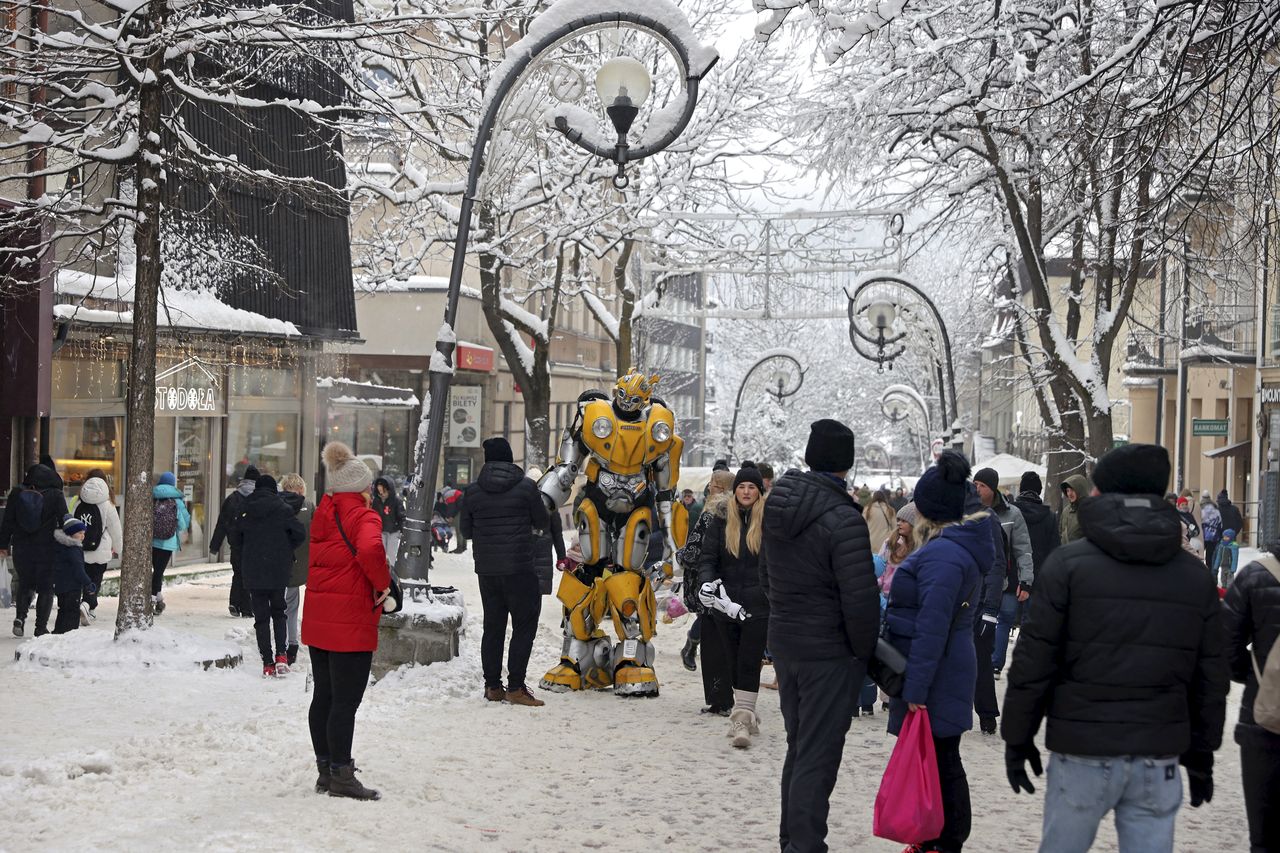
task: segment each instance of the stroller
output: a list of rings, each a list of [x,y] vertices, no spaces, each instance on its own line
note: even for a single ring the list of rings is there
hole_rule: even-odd
[[[432,517],[431,526],[432,548],[447,552],[449,549],[449,544],[453,534],[453,529],[440,513],[436,511]]]

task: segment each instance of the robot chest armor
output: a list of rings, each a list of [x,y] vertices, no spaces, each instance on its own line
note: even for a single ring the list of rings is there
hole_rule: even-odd
[[[622,421],[615,416],[610,405],[601,401],[601,405],[591,404],[585,413],[583,432],[583,441],[601,468],[620,475],[632,475],[639,474],[660,455],[667,450],[670,441],[658,442],[652,437],[649,419],[636,422]]]

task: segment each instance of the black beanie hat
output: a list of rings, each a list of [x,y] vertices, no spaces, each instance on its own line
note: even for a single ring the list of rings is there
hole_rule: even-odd
[[[958,521],[963,517],[966,494],[966,485],[971,468],[964,456],[951,448],[942,452],[938,459],[937,464],[926,470],[917,483],[912,497],[917,509],[924,518],[936,522],[949,522]]]
[[[853,432],[841,422],[830,419],[821,419],[812,423],[804,458],[806,463],[812,471],[831,473],[846,472],[853,467],[855,452],[855,442]]]
[[[1020,493],[1033,493],[1037,495],[1041,495],[1043,488],[1043,484],[1039,475],[1034,471],[1026,471],[1021,478],[1019,488]]]
[[[499,437],[488,438],[483,442],[484,462],[500,462],[513,463],[514,459],[510,444],[505,438]]]
[[[256,478],[255,483],[255,491],[261,491],[274,492],[278,491],[277,481],[271,475],[263,475]]]
[[[242,479],[256,482],[261,476],[259,469],[254,465],[250,464],[243,472]]]
[[[1112,493],[1142,495],[1163,495],[1167,488],[1171,472],[1171,465],[1167,450],[1160,446],[1148,444],[1130,444],[1111,450],[1099,459],[1093,473],[1093,483],[1100,493]]]
[[[979,470],[972,475],[974,483],[981,482],[994,492],[999,492],[999,474],[995,469],[987,467]]]
[[[739,485],[745,482],[753,483],[759,491],[764,492],[763,478],[758,468],[752,463],[748,462],[744,462],[742,466],[738,471],[734,479],[733,487],[735,491]]]
[[[725,470],[729,470],[729,466],[727,460],[719,459],[714,462],[712,470],[714,471]]]

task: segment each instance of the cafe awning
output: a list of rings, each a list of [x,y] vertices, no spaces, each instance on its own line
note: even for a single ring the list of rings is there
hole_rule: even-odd
[[[1246,440],[1231,444],[1202,453],[1204,457],[1213,459],[1226,458],[1237,458],[1246,459],[1250,457],[1251,453],[1251,439]]]

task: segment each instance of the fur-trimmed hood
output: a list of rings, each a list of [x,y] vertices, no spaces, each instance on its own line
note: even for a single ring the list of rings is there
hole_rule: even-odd
[[[61,529],[54,529],[53,534],[54,540],[59,544],[65,547],[83,548],[83,542],[65,534]]]

